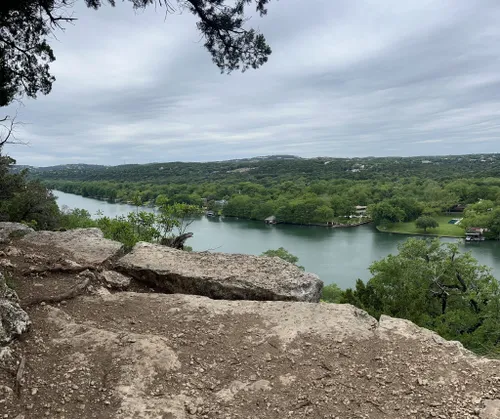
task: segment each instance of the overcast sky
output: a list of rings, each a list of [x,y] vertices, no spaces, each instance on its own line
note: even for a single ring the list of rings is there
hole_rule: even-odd
[[[270,61],[258,70],[222,76],[203,46],[192,15],[187,13],[165,16],[162,9],[135,13],[127,3],[94,11],[79,5],[73,10],[79,20],[58,36],[53,45],[57,59],[51,69],[57,80],[50,95],[33,100],[25,100],[18,117],[27,124],[17,132],[19,139],[29,141],[29,147],[11,147],[7,150],[20,163],[40,166],[67,163],[121,164],[166,161],[204,161],[287,153],[305,157],[322,156],[352,157],[356,156],[419,155],[500,152],[500,3],[496,0],[281,0],[272,1],[266,18],[253,17],[249,23],[265,34],[273,50]]]

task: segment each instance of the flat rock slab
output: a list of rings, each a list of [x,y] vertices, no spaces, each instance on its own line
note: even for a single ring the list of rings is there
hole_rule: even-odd
[[[275,257],[271,258],[237,254],[186,252],[159,245],[147,243],[138,243],[131,252],[119,260],[115,266],[116,269],[164,292],[200,295],[215,299],[238,300],[254,300],[319,302],[323,282],[314,274],[304,272],[294,265]]]
[[[29,370],[19,396],[2,403],[2,413],[13,419],[21,414],[28,418],[74,418],[159,419],[327,418],[412,419],[420,418],[498,419],[498,401],[500,397],[500,362],[478,358],[452,344],[445,344],[433,333],[394,319],[384,318],[384,328],[364,312],[349,305],[315,304],[296,302],[226,301],[180,294],[108,293],[104,296],[79,297],[58,308],[49,306],[33,308],[30,313],[33,323],[32,331],[19,344]],[[12,384],[12,377],[7,376],[0,386]]]
[[[0,244],[9,242],[12,235],[17,235],[15,234],[23,235],[34,232],[33,228],[28,227],[24,224],[11,222],[0,222]]]
[[[91,228],[87,229],[78,229],[61,232],[44,231],[34,232],[27,235],[20,241],[40,246],[44,246],[55,247],[63,249],[71,255],[75,261],[83,265],[90,265],[92,266],[101,264],[120,255],[123,248],[122,244],[118,242],[104,238],[102,231],[96,228]]]

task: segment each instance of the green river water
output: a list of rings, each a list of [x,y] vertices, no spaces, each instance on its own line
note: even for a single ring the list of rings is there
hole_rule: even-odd
[[[407,236],[379,232],[371,225],[345,229],[330,229],[322,227],[314,227],[287,225],[265,225],[263,222],[228,218],[210,218],[202,217],[193,222],[189,229],[195,236],[186,243],[196,251],[209,250],[219,252],[240,253],[257,255],[267,250],[283,247],[293,254],[299,257],[299,264],[305,267],[306,271],[316,273],[326,284],[337,283],[341,288],[352,287],[358,277],[366,281],[370,276],[368,269],[371,262],[397,252],[397,245],[405,240]],[[67,206],[71,208],[84,208],[94,215],[98,211],[110,217],[135,211],[135,207],[124,204],[116,204],[65,193],[58,191],[54,191],[60,207]],[[463,252],[469,250],[481,263],[492,267],[496,277],[500,278],[500,242],[489,241],[469,244],[460,243]],[[457,239],[442,239],[446,241],[457,241]]]

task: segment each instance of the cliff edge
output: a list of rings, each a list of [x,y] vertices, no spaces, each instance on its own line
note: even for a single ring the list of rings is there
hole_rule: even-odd
[[[243,259],[228,265],[232,274],[224,275],[224,267],[216,265],[233,261],[233,256],[200,254],[151,258],[143,267],[137,255],[149,246],[140,245],[134,254],[123,257],[120,245],[106,240],[96,231],[81,230],[61,233],[29,233],[22,238],[10,235],[0,247],[0,265],[5,283],[16,291],[18,298],[9,291],[0,296],[29,317],[0,348],[0,410],[5,418],[136,418],[140,419],[235,418],[471,418],[500,419],[500,362],[475,356],[458,343],[445,341],[434,333],[403,320],[382,316],[379,322],[353,306],[303,302],[305,293],[316,299],[319,280],[285,265],[279,271],[257,258],[248,257],[243,276],[236,275]],[[192,289],[198,294],[238,289],[227,301],[222,293],[211,297],[188,294]],[[198,286],[172,290],[183,294],[165,294],[171,283],[180,287],[184,281]],[[149,256],[162,253],[162,249],[152,247]],[[2,327],[9,324],[1,310]],[[257,281],[249,278],[253,265]]]

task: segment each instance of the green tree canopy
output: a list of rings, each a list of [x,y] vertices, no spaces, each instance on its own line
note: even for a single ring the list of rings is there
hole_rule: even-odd
[[[439,223],[433,218],[429,216],[421,216],[415,221],[416,225],[419,229],[423,229],[425,232],[429,228],[435,228],[439,227]]]
[[[419,325],[436,331],[447,339],[459,340],[468,347],[479,352],[500,352],[500,283],[492,276],[489,268],[482,266],[468,253],[460,253],[456,244],[442,243],[437,239],[431,241],[411,238],[399,246],[399,254],[389,256],[372,264],[370,270],[373,276],[366,285],[359,279],[355,290],[346,290],[344,301],[365,309],[371,314],[378,317],[382,314],[408,319]]]
[[[28,181],[26,177],[27,173],[25,171],[15,174],[10,170],[15,161],[9,157],[0,155],[0,221],[26,222],[34,227],[44,229],[49,229],[56,226],[59,214],[59,210],[54,197],[51,192],[44,187],[41,182],[36,180]]]
[[[278,257],[288,262],[298,266],[300,269],[304,270],[304,267],[297,265],[299,258],[289,252],[285,249],[285,248],[281,247],[275,250],[271,249],[266,251],[261,254],[260,256],[271,257]]]
[[[373,221],[378,225],[386,223],[390,223],[399,222],[405,219],[406,215],[404,211],[400,208],[392,205],[387,201],[383,201],[369,206],[368,211]]]

